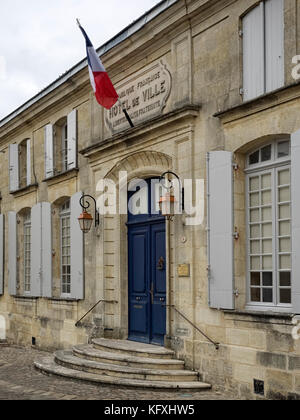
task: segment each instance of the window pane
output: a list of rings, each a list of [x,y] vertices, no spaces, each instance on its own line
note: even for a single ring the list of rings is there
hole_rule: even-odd
[[[250,221],[253,222],[259,222],[260,220],[260,218],[259,209],[254,209],[256,210],[251,210],[250,213]]]
[[[263,275],[263,286],[272,286],[273,284],[273,279],[272,281],[273,276],[272,272],[264,272]]]
[[[260,225],[252,225],[250,228],[250,237],[253,238],[259,238],[260,236]]]
[[[290,238],[281,238],[283,239],[279,239],[279,251],[282,252],[290,252],[291,248],[291,242]]]
[[[259,197],[259,193],[253,193],[251,194],[250,195],[250,205],[251,207],[255,207],[259,206],[260,202]]]
[[[259,188],[259,177],[254,177],[250,178],[250,191],[255,191],[259,190],[260,186]]]
[[[259,163],[259,150],[255,152],[250,155],[249,159],[249,163],[250,165],[254,164]]]
[[[260,257],[251,257],[251,270],[260,270]]]
[[[261,161],[263,162],[267,161],[271,159],[271,145],[269,145],[261,149]]]
[[[272,199],[271,190],[269,191],[263,191],[262,194],[262,205],[267,205],[272,203]]]
[[[271,270],[272,268],[272,256],[263,256],[262,259],[263,270]]]
[[[280,289],[280,303],[285,304],[290,304],[291,302],[291,289]]]
[[[284,185],[289,185],[290,183],[290,171],[291,170],[287,169],[278,172],[278,184],[279,186]]]
[[[263,247],[262,252],[264,254],[271,254],[272,252],[272,240],[270,239],[266,240],[263,240],[262,243],[262,249]]]
[[[268,289],[264,288],[263,291],[263,302],[266,303],[272,303],[273,301],[273,291],[272,289]]]
[[[262,189],[269,189],[271,186],[271,174],[266,174],[261,177],[262,181]]]
[[[284,222],[279,222],[279,235],[282,236],[289,236],[290,234],[290,222],[288,221],[282,221]]]
[[[279,189],[279,202],[285,202],[290,201],[290,188],[288,187],[283,187]]]
[[[259,288],[251,288],[251,301],[254,302],[260,302],[261,300],[261,289]]]
[[[283,287],[290,287],[291,285],[291,276],[290,272],[280,272],[280,286]]]
[[[278,154],[278,158],[280,158],[284,157],[289,156],[290,152],[290,143],[289,141],[285,141],[283,142],[279,142],[277,146]]]
[[[279,268],[282,269],[287,269],[287,270],[291,268],[291,259],[290,255],[281,255],[279,258]]]
[[[272,221],[272,208],[270,207],[265,207],[267,208],[262,208],[262,221]]]
[[[289,219],[291,217],[290,204],[279,205],[279,219]]]
[[[251,275],[251,285],[254,286],[260,286],[260,273],[258,272],[252,272]]]
[[[272,237],[272,223],[266,223],[262,225],[262,237],[266,238],[267,237]]]
[[[257,241],[251,241],[250,250],[251,254],[260,254],[260,242],[259,240]]]

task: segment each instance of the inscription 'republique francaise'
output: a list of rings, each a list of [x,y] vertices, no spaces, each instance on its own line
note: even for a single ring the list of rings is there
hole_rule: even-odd
[[[120,85],[116,85],[116,89],[119,94],[120,101],[129,114],[132,120],[135,124],[149,119],[161,113],[165,107],[171,91],[171,75],[163,61],[159,61],[137,73],[133,76],[127,79]],[[110,131],[114,133],[121,131],[128,128],[128,123],[122,111],[122,106],[118,103],[106,113],[105,122]]]

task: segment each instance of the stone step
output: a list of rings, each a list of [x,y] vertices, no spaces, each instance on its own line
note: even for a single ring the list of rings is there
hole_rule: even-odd
[[[92,344],[96,349],[108,352],[112,352],[124,354],[141,357],[159,359],[173,359],[175,355],[175,352],[166,348],[154,345],[135,342],[127,340],[103,339],[92,339]]]
[[[46,374],[55,375],[76,380],[84,381],[95,384],[102,384],[129,387],[156,389],[178,389],[201,390],[206,390],[211,389],[211,385],[200,382],[187,382],[165,381],[160,381],[140,380],[128,378],[123,378],[111,376],[96,374],[77,370],[64,367],[55,363],[53,355],[42,359],[34,363],[35,367]]]
[[[141,357],[119,353],[99,350],[90,345],[84,346],[74,346],[73,351],[74,355],[80,358],[84,359],[98,362],[107,363],[123,366],[135,367],[151,369],[174,370],[180,370],[184,369],[184,362],[180,360],[172,359],[162,359]]]
[[[7,340],[0,339],[0,346],[4,346],[2,347],[8,346],[8,344]]]
[[[84,371],[89,373],[102,374],[110,376],[122,377],[139,380],[162,381],[178,382],[193,381],[198,381],[198,375],[196,372],[185,370],[163,370],[156,367],[151,369],[133,367],[109,364],[105,363],[97,362],[79,358],[73,355],[72,351],[57,351],[54,356],[54,359],[56,363],[67,368]]]

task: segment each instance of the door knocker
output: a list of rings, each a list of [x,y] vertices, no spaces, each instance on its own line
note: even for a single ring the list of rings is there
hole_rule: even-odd
[[[159,271],[163,271],[164,269],[164,264],[165,262],[163,257],[160,257],[159,261],[158,262],[157,268]]]

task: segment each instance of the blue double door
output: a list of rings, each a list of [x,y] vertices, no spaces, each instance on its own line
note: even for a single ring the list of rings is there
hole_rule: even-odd
[[[138,225],[130,225],[128,234],[129,250],[129,340],[160,345],[164,345],[164,337],[166,333],[166,256],[165,233],[165,221],[152,222]]]

